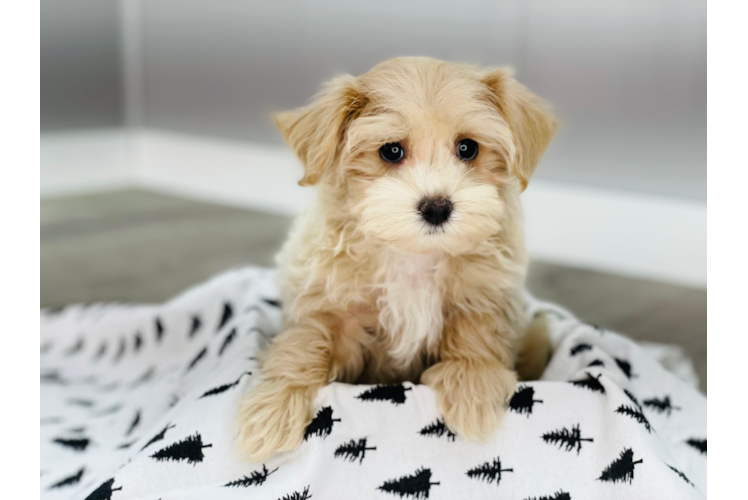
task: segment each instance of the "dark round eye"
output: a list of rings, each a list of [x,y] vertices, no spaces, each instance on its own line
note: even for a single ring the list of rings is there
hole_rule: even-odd
[[[478,153],[479,148],[477,143],[470,139],[464,139],[458,142],[457,149],[457,154],[460,159],[467,161],[475,159]]]
[[[391,163],[396,163],[403,159],[404,151],[400,143],[394,142],[396,143],[388,143],[380,147],[379,152],[380,157],[385,161]]]

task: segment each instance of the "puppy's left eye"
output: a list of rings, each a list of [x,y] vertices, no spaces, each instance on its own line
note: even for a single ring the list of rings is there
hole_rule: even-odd
[[[473,160],[477,157],[479,148],[477,142],[470,139],[464,139],[458,142],[457,149],[457,154],[460,159],[467,161]]]

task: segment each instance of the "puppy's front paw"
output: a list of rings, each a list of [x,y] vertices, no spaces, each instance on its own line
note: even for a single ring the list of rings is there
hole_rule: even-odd
[[[237,417],[238,433],[237,444],[240,455],[249,461],[260,462],[265,460],[275,453],[294,449],[301,443],[306,428],[312,418],[312,399],[307,388],[291,388],[277,382],[266,381],[261,383],[242,399]]]
[[[459,360],[449,360],[435,364],[422,374],[421,381],[435,390],[437,394],[439,407],[443,414],[446,426],[459,435],[473,441],[487,441],[499,427],[505,411],[506,403],[515,390],[517,378],[514,372],[498,364],[479,364],[474,362]]]

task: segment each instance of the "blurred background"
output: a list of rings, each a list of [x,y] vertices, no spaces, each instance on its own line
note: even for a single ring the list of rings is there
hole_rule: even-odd
[[[706,391],[706,97],[707,81],[706,2],[702,0],[600,1],[584,0],[500,0],[351,2],[340,0],[237,1],[233,0],[41,0],[41,306],[54,308],[78,301],[158,302],[227,268],[245,264],[271,265],[292,219],[313,198],[313,190],[296,186],[302,170],[268,117],[273,112],[305,104],[323,82],[340,73],[360,74],[390,56],[421,55],[482,65],[515,67],[517,79],[554,104],[562,125],[523,197],[531,265],[528,287],[536,296],[566,305],[584,320],[645,340],[681,345],[693,358]]]

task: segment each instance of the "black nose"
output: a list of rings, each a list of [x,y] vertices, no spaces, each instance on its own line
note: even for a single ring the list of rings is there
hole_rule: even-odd
[[[448,199],[444,198],[426,198],[420,202],[418,209],[424,220],[433,225],[437,226],[442,224],[449,219],[453,206],[452,202]]]

